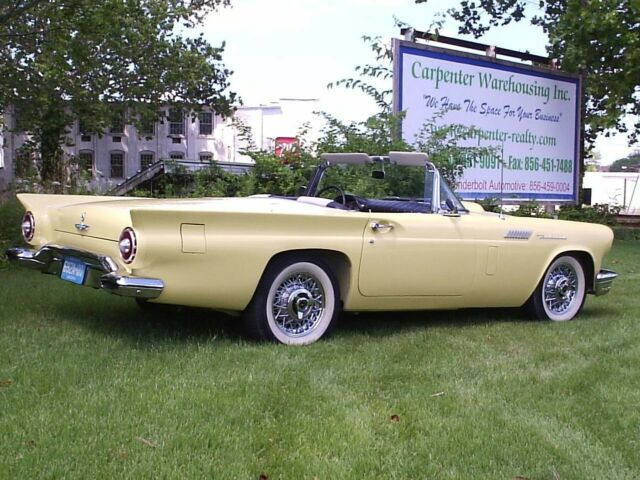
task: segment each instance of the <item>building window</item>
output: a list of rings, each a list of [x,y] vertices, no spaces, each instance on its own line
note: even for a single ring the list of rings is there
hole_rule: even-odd
[[[109,131],[109,133],[116,134],[124,134],[124,114],[121,112],[114,113]]]
[[[199,135],[212,135],[213,131],[213,114],[210,112],[201,112],[199,115]]]
[[[199,154],[199,161],[203,163],[211,163],[213,160],[213,154],[209,152],[204,152]]]
[[[86,126],[84,121],[82,120],[78,120],[78,133],[81,137],[81,142],[90,142],[92,139],[91,134]]]
[[[140,169],[143,170],[149,168],[154,162],[154,154],[151,152],[144,152],[140,154]]]
[[[170,158],[174,160],[183,160],[184,158],[184,154],[179,152],[172,152],[174,153],[170,153]]]
[[[112,152],[110,155],[110,177],[115,178],[124,178],[124,153],[120,152]]]
[[[142,119],[140,126],[140,130],[139,132],[141,136],[147,138],[155,136],[155,124],[154,120],[150,119]]]
[[[169,118],[169,135],[184,135],[184,118],[183,111],[180,109],[173,108],[169,110],[168,120]]]
[[[78,165],[80,172],[86,172],[90,175],[92,175],[93,163],[93,151],[80,151],[78,157]]]

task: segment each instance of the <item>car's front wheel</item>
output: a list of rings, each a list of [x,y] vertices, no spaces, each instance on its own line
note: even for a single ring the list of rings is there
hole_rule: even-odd
[[[575,257],[568,255],[558,257],[551,263],[529,301],[528,306],[534,317],[545,320],[562,321],[570,320],[576,316],[582,308],[585,300],[586,290],[585,270],[581,262]]]
[[[276,260],[267,268],[253,297],[244,314],[244,323],[248,334],[254,338],[294,345],[310,344],[318,340],[330,330],[337,318],[340,304],[338,285],[329,267],[321,259],[294,257],[285,257]]]

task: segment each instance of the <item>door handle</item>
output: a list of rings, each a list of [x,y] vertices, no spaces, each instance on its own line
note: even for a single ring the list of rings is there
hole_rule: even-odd
[[[390,230],[394,228],[394,225],[390,224],[387,224],[376,222],[375,221],[370,224],[370,228],[375,232],[382,229],[388,229]]]

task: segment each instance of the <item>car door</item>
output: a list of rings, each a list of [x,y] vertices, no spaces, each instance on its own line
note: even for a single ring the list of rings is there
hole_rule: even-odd
[[[362,295],[370,297],[387,296],[459,296],[469,292],[473,285],[476,263],[476,247],[467,223],[468,217],[464,215],[456,216],[447,216],[440,214],[408,213],[393,213],[389,214],[371,214],[368,225],[364,230],[362,255],[359,276],[359,290]]]

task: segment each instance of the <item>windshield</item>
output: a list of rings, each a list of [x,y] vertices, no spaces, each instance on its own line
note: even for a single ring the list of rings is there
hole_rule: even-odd
[[[442,177],[438,176],[438,182],[434,171],[430,171],[423,167],[388,164],[382,165],[379,161],[373,164],[363,165],[334,165],[326,170],[318,186],[317,191],[324,198],[335,198],[336,192],[332,187],[337,187],[349,194],[368,199],[390,200],[416,202],[421,204],[430,209],[433,196],[434,183],[439,183],[440,205],[438,211],[465,211],[463,205]]]

